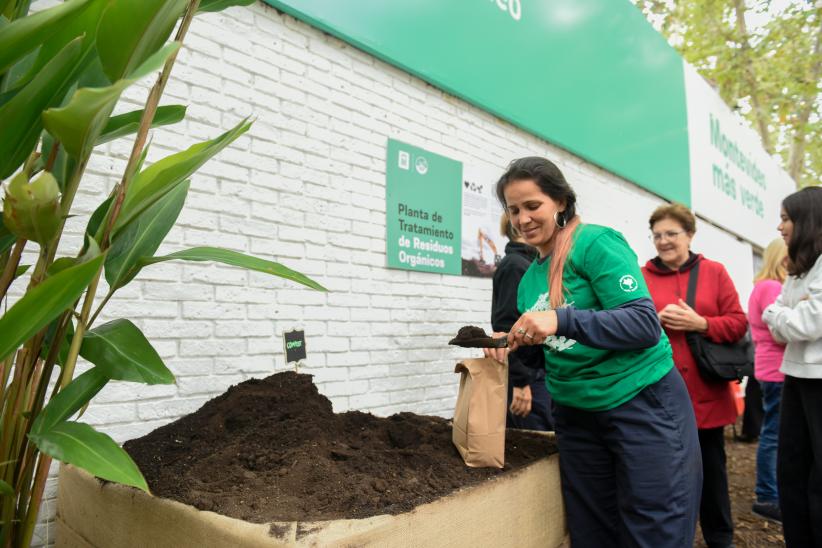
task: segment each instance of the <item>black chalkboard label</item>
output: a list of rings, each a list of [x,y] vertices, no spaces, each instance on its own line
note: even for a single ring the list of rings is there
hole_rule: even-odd
[[[292,331],[283,333],[285,354],[286,358],[286,363],[295,362],[306,358],[305,337],[304,331],[296,331]]]

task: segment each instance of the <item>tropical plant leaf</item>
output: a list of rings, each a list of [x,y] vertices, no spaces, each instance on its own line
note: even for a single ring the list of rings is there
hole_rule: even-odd
[[[0,479],[0,495],[5,496],[10,496],[8,497],[14,496],[14,489],[6,482]]]
[[[144,110],[137,110],[111,117],[108,121],[101,134],[97,139],[96,144],[102,144],[137,132],[139,128],[139,124],[143,114]],[[186,106],[182,105],[159,106],[155,113],[151,126],[152,128],[176,123],[184,119],[186,111]]]
[[[115,233],[127,224],[142,211],[175,187],[179,182],[189,177],[207,161],[231,143],[250,128],[251,123],[244,120],[233,128],[215,139],[196,144],[186,150],[167,157],[153,164],[136,175],[129,186],[120,214],[115,224]]]
[[[31,428],[31,433],[37,435],[48,431],[68,419],[85,406],[109,381],[109,377],[99,369],[95,367],[78,376],[70,382],[53,397],[37,416]]]
[[[324,287],[304,275],[278,263],[243,254],[235,251],[211,247],[197,247],[173,253],[168,255],[141,259],[138,264],[139,269],[147,265],[170,260],[205,261],[211,261],[244,268],[276,276],[294,281],[316,290],[327,291]]]
[[[47,39],[61,28],[75,14],[84,7],[88,0],[70,0],[53,7],[16,20],[3,26],[0,35],[0,74],[6,71],[15,63],[42,44]]]
[[[173,42],[154,53],[127,78],[119,80],[110,86],[99,88],[81,88],[76,91],[66,106],[47,110],[42,115],[44,125],[48,132],[58,139],[68,152],[77,158],[83,158],[90,152],[99,136],[108,122],[110,115],[123,91],[142,78],[160,69],[168,58],[179,49],[181,43]]]
[[[57,29],[27,58],[15,64],[9,72],[7,79],[8,88],[19,88],[27,83],[68,43],[78,37],[83,37],[82,50],[84,54],[94,47],[96,40],[96,34],[102,12],[109,0],[84,0],[82,7],[61,20]],[[102,86],[111,83],[107,81]],[[80,84],[85,86],[90,84]]]
[[[187,4],[187,0],[112,0],[102,16],[97,37],[97,47],[103,68],[110,81],[114,82],[129,74],[162,46],[166,41]]]
[[[173,226],[184,204],[189,185],[187,180],[173,189],[162,199],[155,202],[138,216],[122,230],[114,236],[105,265],[105,277],[112,291],[126,284],[140,271],[134,268],[140,258],[152,256]]]
[[[198,13],[209,12],[217,12],[233,6],[248,6],[254,4],[257,0],[201,0],[198,10]]]
[[[90,261],[71,267],[47,279],[35,287],[28,290],[0,319],[0,361],[16,350],[18,346],[47,325],[79,298],[94,277],[104,258],[102,255]]]
[[[174,376],[164,363],[159,355],[139,329],[128,319],[118,319],[96,327],[85,334],[80,352],[81,356],[94,364],[110,379],[150,384],[170,384],[174,382]]]
[[[14,275],[14,279],[15,279],[21,276],[27,272],[31,266],[32,265],[21,265],[17,267],[17,268]]]
[[[76,79],[83,64],[80,58],[82,37],[71,42],[43,68],[37,76],[9,101],[0,108],[0,179],[4,178],[13,173],[26,159],[36,144],[42,130],[41,114],[43,110],[59,103],[63,98]]]
[[[42,452],[60,461],[77,466],[100,478],[133,486],[148,492],[148,487],[141,473],[131,458],[115,441],[105,434],[96,431],[89,425],[77,422],[63,422],[48,430],[35,434],[30,432],[29,437]]]

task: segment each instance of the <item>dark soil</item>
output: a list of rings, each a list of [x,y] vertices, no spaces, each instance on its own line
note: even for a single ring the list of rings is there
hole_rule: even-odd
[[[206,403],[200,410],[124,445],[143,473],[153,494],[251,522],[328,520],[400,513],[453,492],[525,466],[557,450],[553,442],[543,436],[509,430],[506,439],[506,462],[504,470],[467,468],[451,441],[451,425],[443,418],[402,413],[383,419],[364,412],[333,413],[330,401],[318,393],[309,376],[285,371],[261,380],[253,379],[230,388],[226,393]]]
[[[755,473],[757,443],[742,442],[734,439],[732,428],[728,427],[726,431],[726,451],[730,493],[734,526],[734,543],[736,547],[760,548],[784,546],[781,525],[756,516],[751,511],[751,506],[756,499],[754,489],[756,480]],[[701,531],[698,531],[695,547],[701,548],[706,546],[701,536]],[[741,430],[737,424],[737,431]]]
[[[493,338],[490,336],[481,328],[474,326],[464,326],[458,330],[457,336],[450,340],[448,344],[468,348],[494,348],[507,346],[507,337]]]

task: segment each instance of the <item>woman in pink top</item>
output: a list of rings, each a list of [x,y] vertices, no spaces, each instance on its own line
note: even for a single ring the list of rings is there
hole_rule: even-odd
[[[779,410],[784,375],[779,372],[785,347],[773,339],[767,326],[762,320],[762,314],[765,308],[776,300],[781,291],[786,274],[785,263],[787,247],[784,241],[780,238],[771,242],[765,250],[762,267],[754,279],[755,285],[748,302],[748,313],[752,336],[755,346],[755,376],[762,389],[764,413],[757,453],[756,482],[756,501],[753,506],[753,513],[771,520],[781,522],[776,475],[776,464],[778,440]]]

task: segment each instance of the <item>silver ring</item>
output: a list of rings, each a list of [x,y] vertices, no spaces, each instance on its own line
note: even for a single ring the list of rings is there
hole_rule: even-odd
[[[532,340],[534,339],[534,336],[528,333],[527,332],[524,336]]]
[[[523,334],[525,333],[525,329],[523,328],[519,328],[516,333],[519,334]]]

